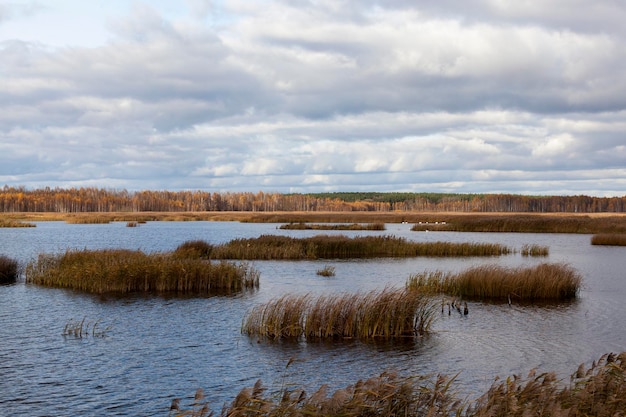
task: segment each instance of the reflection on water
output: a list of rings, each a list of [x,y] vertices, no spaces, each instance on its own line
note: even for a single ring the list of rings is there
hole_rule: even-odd
[[[172,397],[189,397],[201,386],[216,411],[240,390],[261,378],[270,390],[294,383],[312,390],[325,383],[335,389],[392,369],[405,374],[458,374],[459,391],[472,397],[486,390],[496,375],[525,374],[533,367],[556,371],[565,380],[580,363],[593,361],[605,352],[626,350],[626,322],[621,318],[626,291],[624,248],[593,247],[586,235],[489,234],[438,232],[409,232],[410,225],[390,225],[386,232],[339,232],[347,235],[389,233],[421,241],[461,241],[502,243],[518,249],[525,243],[550,246],[549,258],[525,258],[518,254],[495,258],[442,259],[438,258],[257,262],[253,265],[261,271],[260,290],[227,297],[174,298],[150,296],[102,297],[64,290],[41,288],[21,283],[0,287],[0,415],[166,415]],[[241,322],[249,308],[285,293],[355,292],[403,285],[410,274],[430,270],[456,271],[485,262],[508,266],[529,265],[544,261],[569,263],[584,276],[584,287],[578,300],[568,303],[521,305],[517,304],[469,302],[469,315],[439,313],[431,336],[389,341],[334,340],[313,342],[260,340],[240,335]],[[272,233],[300,236],[312,236],[316,231],[281,231],[275,225],[208,222],[152,223],[128,229],[123,222],[106,225],[70,225],[54,222],[23,229],[0,229],[0,254],[26,262],[42,252],[54,252],[72,248],[137,248],[148,252],[171,250],[186,240],[203,239],[217,244],[235,238]],[[62,329],[69,319],[84,319],[112,326],[106,337],[62,337]],[[325,265],[335,266],[336,275],[325,279],[315,272]]]

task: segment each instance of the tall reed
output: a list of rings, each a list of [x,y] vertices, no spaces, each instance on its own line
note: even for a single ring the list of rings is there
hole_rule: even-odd
[[[367,293],[323,295],[314,298],[309,295],[284,295],[267,303],[253,308],[244,319],[241,332],[253,336],[262,336],[272,338],[294,338],[303,337],[308,340],[326,338],[390,338],[422,335],[429,332],[434,316],[435,307],[432,299],[417,292],[400,289],[386,289]]]
[[[0,228],[15,228],[32,227],[36,227],[36,224],[33,223],[10,219],[0,218]]]
[[[94,293],[171,292],[182,294],[211,294],[236,292],[248,288],[258,287],[259,279],[259,272],[245,264],[237,265],[225,262],[216,263],[199,259],[186,258],[166,253],[147,254],[140,251],[117,249],[103,250],[70,250],[58,255],[41,254],[38,259],[29,263],[26,268],[26,282],[41,285],[53,287],[70,288]]]
[[[604,233],[602,234],[597,234],[592,236],[591,240],[591,244],[594,245],[620,246],[626,246],[626,233]]]
[[[359,236],[352,238],[342,235],[321,235],[305,238],[296,238],[285,236],[263,235],[256,238],[235,239],[224,244],[212,246],[210,253],[211,259],[256,259],[271,260],[324,259],[349,258],[404,257],[426,256],[441,257],[482,256],[497,256],[511,253],[511,249],[503,245],[487,243],[420,242],[412,242],[400,237],[390,236]]]
[[[20,271],[19,263],[15,260],[3,255],[0,255],[0,284],[8,284],[16,282]]]
[[[522,256],[538,257],[543,256],[549,256],[549,247],[535,244],[526,244],[522,246],[521,252]]]
[[[310,394],[292,384],[288,386],[282,386],[278,392],[270,392],[259,379],[252,387],[242,389],[231,403],[221,410],[221,417],[257,416],[310,417],[335,416],[355,417],[440,416],[475,417],[580,416],[609,417],[623,416],[626,409],[626,351],[619,354],[605,354],[588,368],[583,364],[573,373],[569,384],[563,384],[552,371],[538,373],[536,369],[530,371],[526,379],[515,374],[504,379],[498,378],[484,394],[473,400],[459,397],[456,392],[456,378],[443,375],[405,377],[395,372],[385,372],[379,375],[331,392],[326,384]],[[199,395],[197,390],[190,409],[181,408],[180,399],[175,399],[170,408],[170,416],[209,416],[214,415],[203,395]]]
[[[372,223],[362,224],[358,223],[346,224],[312,224],[301,222],[297,222],[295,223],[289,223],[280,226],[280,229],[287,230],[357,230],[384,231],[386,228],[384,223]]]
[[[71,224],[109,224],[112,220],[109,218],[104,216],[82,215],[73,216],[66,219],[66,223]]]
[[[532,267],[507,268],[495,265],[484,265],[473,267],[458,273],[444,273],[440,271],[430,271],[412,275],[407,281],[407,288],[420,290],[432,293],[444,293],[458,297],[480,299],[511,299],[531,301],[538,300],[565,300],[575,298],[581,285],[582,278],[574,269],[564,264],[553,264],[543,263]]]

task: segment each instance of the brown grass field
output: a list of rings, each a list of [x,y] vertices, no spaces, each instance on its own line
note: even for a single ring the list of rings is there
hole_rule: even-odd
[[[89,218],[98,217],[97,222],[128,221],[144,222],[149,221],[230,221],[268,223],[398,223],[405,222],[413,224],[424,223],[423,227],[433,230],[498,232],[574,233],[626,233],[626,213],[475,213],[453,212],[416,212],[394,211],[392,212],[122,212],[100,213],[0,213],[0,224],[12,220],[31,222],[40,221],[65,221],[69,223],[88,223],[94,221]],[[435,226],[435,222],[446,222]]]

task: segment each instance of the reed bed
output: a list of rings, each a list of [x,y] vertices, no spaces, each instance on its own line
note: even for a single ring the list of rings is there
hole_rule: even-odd
[[[626,246],[626,233],[604,233],[602,234],[597,234],[592,236],[591,240],[591,244],[594,245],[620,246]]]
[[[477,299],[497,299],[529,301],[548,300],[568,300],[576,297],[582,282],[581,276],[572,268],[564,264],[555,264],[544,263],[531,267],[508,268],[496,265],[484,265],[473,267],[458,273],[444,273],[440,271],[431,271],[412,275],[407,281],[407,289],[431,293],[444,293],[455,297]]]
[[[192,258],[196,258],[209,259],[213,250],[214,246],[205,241],[201,240],[193,240],[184,242],[177,247],[174,252],[174,255],[183,257]]]
[[[392,236],[359,236],[352,238],[342,235],[321,235],[305,238],[296,238],[284,236],[268,235],[263,235],[257,238],[236,239],[224,244],[213,246],[209,255],[213,259],[284,260],[313,259],[364,258],[389,257],[410,257],[423,256],[446,257],[485,256],[497,256],[511,253],[511,249],[505,245],[486,243],[421,242],[411,242],[403,238]]]
[[[267,303],[253,308],[245,317],[242,326],[242,333],[252,336],[258,336],[272,338],[298,338],[303,337],[308,340],[335,338],[358,338],[365,339],[380,338],[387,339],[428,334],[433,320],[435,308],[432,299],[417,292],[403,289],[385,289],[367,293],[324,295],[314,298],[309,295],[284,295]]]
[[[280,226],[280,229],[287,230],[346,230],[369,231],[384,231],[386,228],[384,223],[372,223],[362,224],[358,223],[346,224],[312,224],[301,222],[294,223],[289,223]]]
[[[626,217],[620,215],[608,216],[600,216],[565,214],[484,214],[457,216],[446,216],[446,225],[438,225],[436,230],[442,230],[466,232],[512,232],[535,233],[598,233],[615,232],[626,233]]]
[[[22,221],[18,220],[8,219],[4,218],[0,218],[0,228],[15,228],[32,227],[36,227],[36,224]]]
[[[0,255],[0,284],[10,284],[16,282],[19,275],[20,271],[19,263],[15,260],[3,255]]]
[[[225,262],[216,263],[199,259],[185,258],[167,253],[146,254],[141,251],[116,249],[104,250],[72,250],[58,255],[42,254],[36,260],[29,263],[26,268],[26,282],[51,287],[69,288],[98,294],[144,292],[190,294],[226,294],[240,291],[246,288],[257,288],[259,283],[259,272],[245,264],[237,265]]]
[[[549,247],[535,244],[524,244],[521,249],[521,255],[527,257],[541,257],[549,255]]]
[[[588,368],[583,364],[572,374],[569,385],[559,380],[553,372],[538,373],[535,368],[525,378],[515,375],[503,379],[497,378],[486,393],[474,400],[458,397],[455,377],[440,375],[405,377],[395,372],[386,372],[338,390],[330,393],[327,384],[308,395],[304,389],[282,385],[279,390],[271,392],[259,380],[251,387],[242,389],[231,403],[223,407],[219,415],[223,417],[256,416],[279,417],[365,416],[374,417],[420,416],[494,417],[561,416],[581,416],[612,417],[623,416],[626,409],[626,351],[619,354],[605,354]],[[170,416],[191,416],[205,417],[214,415],[207,402],[202,391],[198,389],[189,409],[181,408],[180,399],[173,400],[170,409]]]
[[[71,224],[109,224],[112,220],[108,217],[100,216],[84,215],[76,216],[70,217],[66,219],[66,223]]]

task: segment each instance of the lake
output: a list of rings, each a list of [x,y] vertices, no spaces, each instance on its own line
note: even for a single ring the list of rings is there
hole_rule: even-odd
[[[218,411],[241,390],[260,378],[270,390],[294,384],[310,392],[326,382],[333,390],[392,369],[404,375],[433,374],[459,375],[455,386],[462,395],[473,399],[488,389],[496,376],[525,375],[533,368],[556,372],[566,382],[580,363],[590,363],[605,353],[626,351],[626,248],[591,246],[590,235],[429,232],[410,232],[410,224],[388,224],[386,231],[327,232],[278,230],[278,225],[228,222],[152,222],[131,228],[121,221],[103,225],[77,225],[60,222],[38,222],[36,228],[0,228],[0,253],[24,264],[42,254],[74,249],[128,248],[151,252],[172,250],[187,240],[201,239],[216,244],[236,238],[275,234],[300,237],[327,234],[363,235],[390,234],[417,241],[485,242],[502,243],[518,250],[526,243],[549,246],[550,256],[538,258],[522,257],[519,253],[498,257],[293,261],[255,261],[250,263],[261,272],[260,289],[230,296],[172,298],[153,296],[102,297],[66,290],[45,288],[19,283],[0,287],[0,415],[59,416],[129,416],[144,415],[167,416],[171,399],[181,397],[181,404],[188,405],[197,388],[203,388],[213,410]],[[430,336],[395,342],[334,341],[330,342],[296,342],[259,340],[240,334],[241,322],[249,308],[286,293],[325,293],[352,292],[403,286],[409,275],[428,270],[458,271],[483,263],[511,266],[529,266],[542,262],[562,262],[573,266],[583,277],[583,288],[577,301],[527,306],[489,303],[469,302],[469,315],[438,314]],[[105,337],[70,337],[61,335],[69,319],[84,319],[111,327]],[[320,277],[315,272],[327,265],[335,267],[334,277]]]

